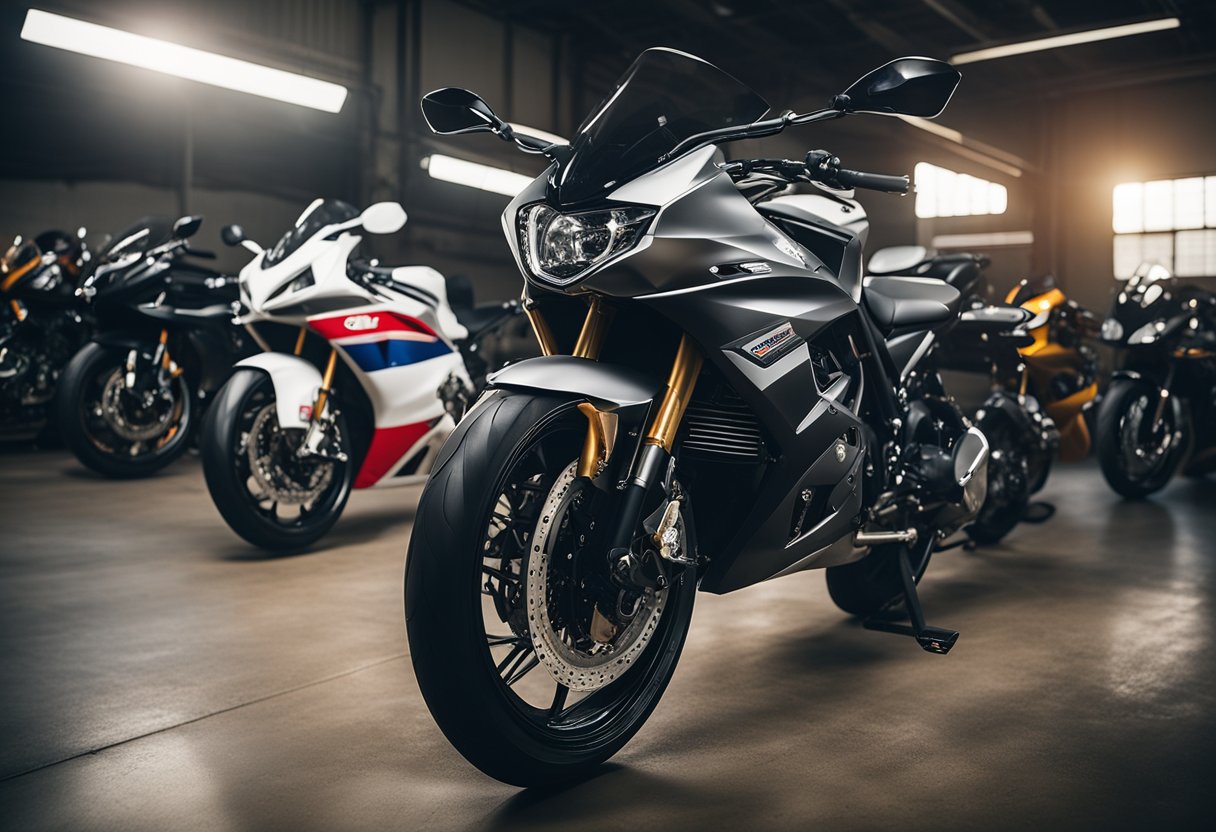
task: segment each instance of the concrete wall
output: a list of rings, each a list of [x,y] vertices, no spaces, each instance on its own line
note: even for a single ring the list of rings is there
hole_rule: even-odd
[[[1042,209],[1049,220],[1051,250],[1049,256],[1068,291],[1083,304],[1105,315],[1113,282],[1112,189],[1120,182],[1216,174],[1216,78],[1206,77],[1116,89],[1071,97],[1055,103],[1049,110],[1050,144]]]

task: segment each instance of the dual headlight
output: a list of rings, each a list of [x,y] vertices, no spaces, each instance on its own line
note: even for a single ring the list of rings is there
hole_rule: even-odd
[[[527,268],[536,277],[557,285],[569,284],[591,270],[634,246],[656,213],[655,209],[630,206],[566,214],[562,214],[543,204],[535,204],[521,209],[517,219],[518,242]]]

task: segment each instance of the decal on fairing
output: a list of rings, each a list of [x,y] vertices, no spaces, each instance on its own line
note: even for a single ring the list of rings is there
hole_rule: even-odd
[[[354,483],[356,489],[366,488],[374,485],[386,476],[391,469],[411,451],[416,444],[439,422],[438,418],[426,421],[392,427],[375,429],[368,449]]]
[[[372,314],[362,312],[354,314],[329,316],[310,320],[309,325],[313,330],[336,346],[341,347],[361,370],[368,373],[417,363],[448,354],[452,351],[430,326],[415,318],[390,311],[379,311]]]
[[[777,328],[764,333],[743,344],[739,348],[743,353],[763,366],[768,366],[795,345],[802,343],[802,339],[797,336],[790,323],[786,322]]]

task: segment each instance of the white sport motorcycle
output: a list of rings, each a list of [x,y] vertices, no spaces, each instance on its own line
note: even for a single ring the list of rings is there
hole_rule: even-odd
[[[486,368],[480,359],[479,340],[518,313],[517,302],[476,309],[463,324],[449,303],[445,277],[426,266],[382,267],[355,257],[363,233],[390,234],[402,229],[407,217],[400,204],[376,203],[361,213],[343,201],[315,199],[274,247],[265,251],[233,224],[223,230],[224,243],[248,247],[256,256],[240,273],[241,309],[235,322],[244,325],[263,352],[240,362],[217,395],[202,428],[201,447],[207,484],[216,506],[231,528],[249,542],[268,549],[291,549],[309,545],[326,533],[339,517],[352,489],[414,484],[426,480],[440,447],[460,418]]]

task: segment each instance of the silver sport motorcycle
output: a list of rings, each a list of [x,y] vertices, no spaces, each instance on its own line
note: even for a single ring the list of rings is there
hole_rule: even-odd
[[[651,714],[675,669],[690,622],[695,590],[724,593],[803,570],[825,567],[833,601],[872,628],[913,636],[929,652],[947,653],[959,633],[926,625],[915,587],[939,541],[973,519],[987,488],[987,441],[943,393],[937,374],[920,366],[937,332],[953,325],[959,315],[960,293],[940,279],[863,275],[861,251],[868,224],[851,188],[907,193],[908,178],[849,171],[829,152],[813,151],[803,160],[725,160],[717,145],[855,113],[937,116],[961,79],[950,65],[925,58],[899,58],[861,78],[820,112],[772,115],[761,96],[702,59],[666,48],[644,51],[567,147],[515,132],[474,93],[449,87],[424,96],[423,113],[435,133],[490,132],[553,163],[506,207],[502,226],[526,283],[522,300],[544,354],[500,370],[441,450],[418,506],[405,577],[405,613],[413,666],[428,708],[449,740],[472,764],[501,781],[530,787],[584,776],[623,746]]]

